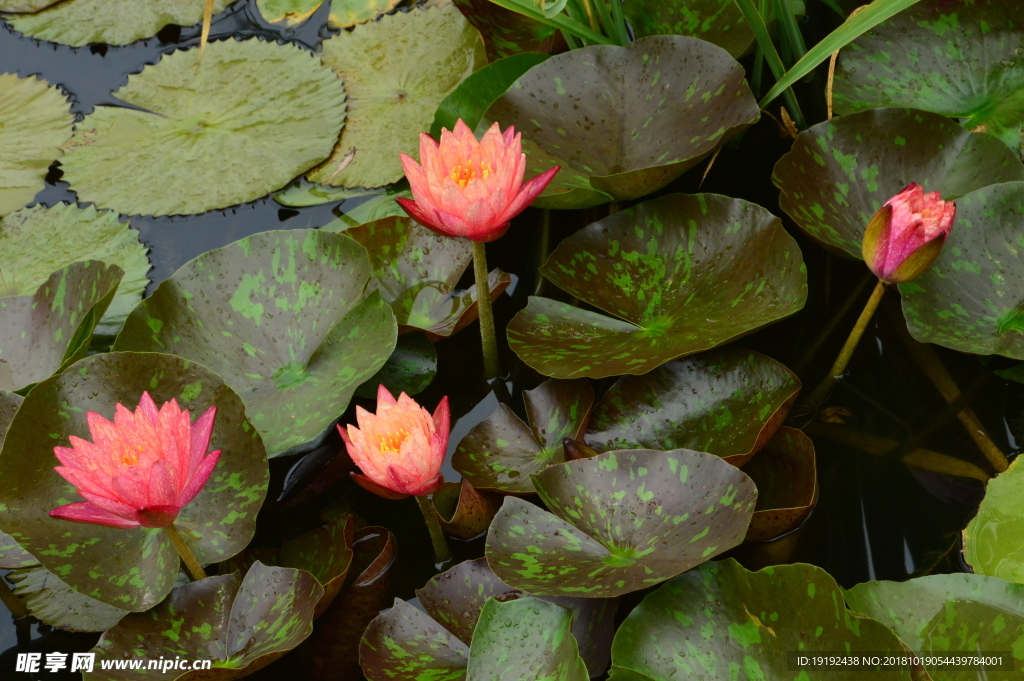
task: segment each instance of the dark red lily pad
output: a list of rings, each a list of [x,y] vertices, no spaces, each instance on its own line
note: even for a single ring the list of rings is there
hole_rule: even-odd
[[[507,493],[532,493],[534,489],[531,476],[550,465],[565,462],[563,438],[580,439],[586,428],[594,398],[593,390],[586,379],[570,380],[550,379],[534,389],[523,393],[529,423],[524,423],[506,404],[499,404],[494,414],[475,427],[458,445],[452,459],[452,466],[477,488],[495,490]]]
[[[489,62],[522,52],[547,53],[553,51],[559,41],[555,28],[486,0],[453,0],[459,10],[480,33],[483,39]]]
[[[121,609],[91,598],[73,589],[51,572],[38,564],[13,570],[5,577],[14,585],[14,593],[24,604],[27,610],[39,621],[51,626],[69,631],[86,632],[102,632],[114,626],[129,613]]]
[[[399,336],[394,350],[382,368],[372,377],[356,389],[355,395],[367,399],[375,399],[379,385],[383,384],[394,396],[404,392],[412,397],[427,388],[434,379],[437,372],[437,353],[433,344],[424,333],[416,332]]]
[[[0,530],[0,568],[15,568],[33,566],[39,564],[37,560],[21,547],[15,539]],[[2,450],[4,439],[8,428],[24,398],[14,393],[0,390],[0,450]]]
[[[818,492],[814,443],[801,430],[783,426],[772,437],[757,456],[742,469],[757,485],[758,500],[745,541],[757,542],[768,541],[797,528],[807,519],[817,502]]]
[[[683,35],[701,39],[720,46],[737,59],[744,55],[754,42],[754,36],[734,0],[632,0],[623,4],[623,13],[638,37],[669,34]],[[769,8],[775,7],[772,3],[768,3]]]
[[[464,479],[458,483],[446,482],[432,496],[433,507],[444,530],[450,535],[463,540],[470,540],[486,532],[500,504],[493,494],[476,490],[468,480]]]

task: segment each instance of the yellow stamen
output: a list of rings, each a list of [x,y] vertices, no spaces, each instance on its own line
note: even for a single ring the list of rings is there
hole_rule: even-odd
[[[124,465],[129,466],[133,466],[138,464],[139,458],[137,454],[131,453],[126,454],[122,455],[122,461]],[[143,452],[143,446],[137,446],[138,453]]]
[[[381,454],[391,452],[396,453],[400,452],[401,444],[408,438],[409,434],[404,428],[394,433],[379,436],[379,447]]]
[[[451,179],[463,189],[480,175],[485,179],[490,175],[491,169],[487,162],[480,162],[477,168],[473,161],[465,161],[455,165],[450,172]]]

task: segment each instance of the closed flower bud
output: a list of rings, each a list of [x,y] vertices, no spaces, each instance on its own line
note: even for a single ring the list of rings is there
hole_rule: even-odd
[[[938,192],[925,193],[920,185],[912,183],[888,201],[873,217],[866,230],[862,244],[862,255],[867,265],[880,280],[890,283],[899,283],[909,281],[919,276],[929,268],[937,258],[952,227],[956,211],[953,201],[944,201]]]

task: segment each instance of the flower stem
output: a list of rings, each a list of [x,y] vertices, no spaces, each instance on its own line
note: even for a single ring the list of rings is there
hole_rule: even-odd
[[[848,364],[856,348],[879,304],[885,291],[885,283],[879,280],[832,367],[828,374],[817,386],[805,403],[814,408],[823,401],[845,371]]]
[[[473,257],[478,309],[484,361],[484,379],[489,380],[498,377],[499,365],[495,328],[490,293],[485,246],[482,242],[473,241]]]
[[[444,569],[452,560],[452,556],[445,539],[442,529],[434,511],[430,499],[426,496],[417,496],[416,499],[430,535],[435,557],[435,566],[439,569]]]
[[[198,581],[206,578],[207,576],[203,568],[200,564],[175,526],[172,524],[163,528],[166,534],[174,546],[186,566],[189,573],[194,581]]]

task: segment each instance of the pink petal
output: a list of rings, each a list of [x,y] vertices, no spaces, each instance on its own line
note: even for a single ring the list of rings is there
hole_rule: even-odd
[[[120,529],[137,527],[141,524],[136,520],[129,520],[115,515],[88,502],[78,502],[59,507],[48,512],[51,517],[78,523],[95,524]]]
[[[59,466],[54,468],[62,477],[79,490],[85,490],[97,494],[106,496],[111,495],[109,480],[98,479],[91,471],[84,471],[78,468],[66,466]]]
[[[149,498],[147,486],[140,481],[128,475],[117,475],[112,478],[112,490],[120,500],[136,509],[142,508],[149,505]]]
[[[173,464],[165,460],[158,460],[149,470],[148,502],[144,506],[162,506],[175,505],[178,498],[178,487],[175,480],[176,472],[172,468]]]
[[[422,210],[416,202],[399,196],[396,200],[406,213],[422,225],[434,231],[447,236],[453,236],[443,231],[440,221],[431,217],[429,214]],[[435,216],[437,211],[431,211]]]
[[[521,212],[544,190],[554,177],[556,173],[560,170],[560,166],[556,166],[533,178],[524,184],[515,198],[500,217],[501,220],[509,221]]]
[[[424,496],[432,494],[442,487],[444,483],[443,475],[439,473],[438,474],[418,487],[411,489],[409,493],[412,496]]]
[[[450,409],[448,397],[444,396],[438,404],[433,414],[432,418],[435,436],[440,440],[440,447],[443,451],[447,451],[447,446],[450,430]]]
[[[196,468],[206,455],[212,435],[212,430],[217,412],[217,406],[212,406],[203,413],[191,426],[190,461],[187,474],[192,475]]]
[[[517,140],[514,125],[509,125],[506,129],[503,134],[503,141],[505,146],[507,147]]]
[[[460,218],[447,212],[442,210],[438,210],[437,215],[441,223],[441,228],[437,230],[450,236],[459,236],[457,237],[470,236],[475,232],[484,230],[477,230],[472,226]]]
[[[393,405],[397,404],[397,401],[384,385],[380,383],[377,393],[377,400],[378,404],[383,403]]]
[[[410,184],[414,199],[429,205],[433,202],[432,192],[426,175],[423,168],[410,157],[400,153],[399,155],[407,178]]]
[[[158,420],[158,415],[159,411],[154,401],[147,391],[144,391],[141,397],[138,407],[138,411],[142,413],[154,426]],[[174,400],[171,401],[176,409],[176,403]],[[166,402],[164,406],[166,407]]]
[[[99,495],[91,493],[86,490],[79,489],[78,494],[95,506],[109,513],[120,517],[124,519],[130,519],[134,521],[136,508],[119,500],[109,498],[103,495]]]
[[[176,500],[177,505],[183,507],[190,503],[204,486],[210,477],[218,462],[221,454],[221,450],[215,450],[207,455],[200,463],[191,477],[186,484]]]

